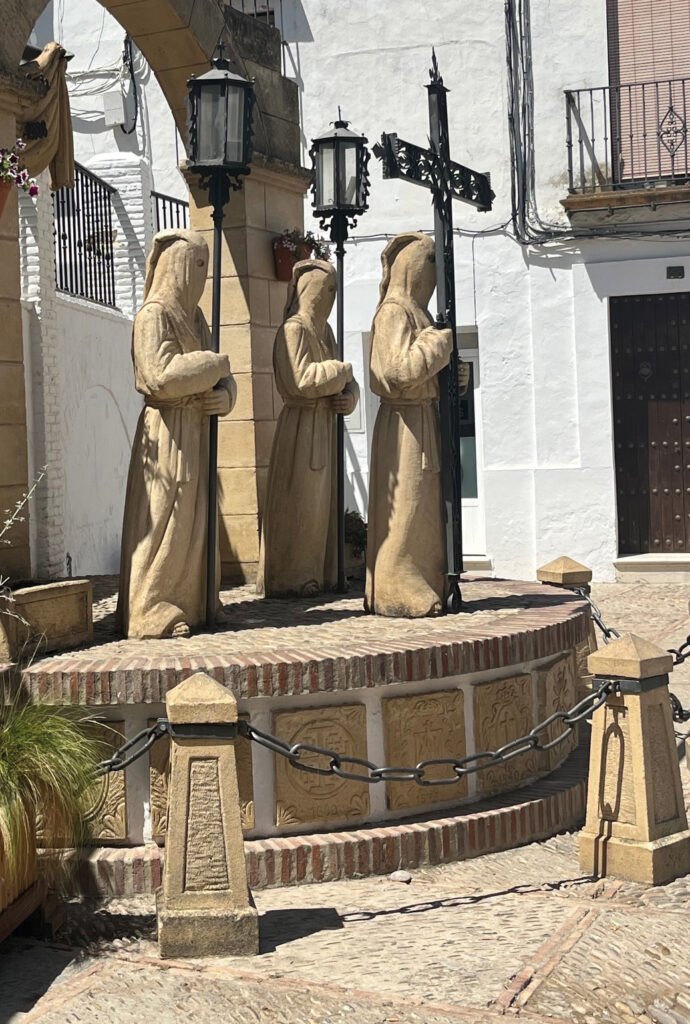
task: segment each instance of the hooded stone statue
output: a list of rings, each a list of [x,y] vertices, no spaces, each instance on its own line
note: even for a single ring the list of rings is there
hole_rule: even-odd
[[[298,261],[293,270],[283,321],[275,337],[273,357],[276,385],[283,400],[272,447],[263,520],[257,592],[269,596],[294,594],[311,595],[334,587],[337,581],[337,534],[336,413],[350,414],[358,403],[359,389],[353,378],[351,365],[338,360],[335,340],[327,321],[336,293],[336,273],[329,261]]]
[[[134,439],[126,495],[122,540],[118,620],[124,635],[137,638],[183,636],[205,621],[206,550],[209,442],[209,416],[228,414],[234,403],[235,392],[227,356],[210,351],[210,332],[198,304],[206,282],[209,253],[204,237],[193,230],[165,230],[156,235],[147,265],[144,302],[133,324],[132,351],[136,388],[145,398]],[[216,579],[220,580],[220,562],[216,537],[217,559]]]
[[[451,330],[434,328],[427,307],[435,288],[436,274],[433,239],[422,233],[407,233],[396,236],[382,253],[383,276],[371,333],[370,386],[381,402],[374,427],[370,471],[365,608],[370,612],[385,616],[420,617],[441,614],[444,605],[446,564],[441,487],[441,448],[437,373],[449,363],[452,347]]]

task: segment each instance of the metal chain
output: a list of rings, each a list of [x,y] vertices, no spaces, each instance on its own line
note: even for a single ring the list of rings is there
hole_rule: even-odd
[[[422,786],[449,785],[468,775],[498,764],[503,764],[531,750],[548,751],[564,741],[572,732],[576,724],[587,717],[605,702],[608,696],[617,690],[618,683],[608,679],[569,711],[557,711],[524,735],[493,751],[486,751],[459,758],[434,758],[422,761],[413,767],[387,766],[380,767],[365,759],[338,754],[333,750],[302,742],[291,744],[269,733],[263,732],[244,720],[237,722],[238,734],[288,759],[295,768],[304,772],[327,776],[334,775],[344,779],[372,784],[384,781],[414,782]],[[154,725],[140,732],[125,743],[108,759],[98,765],[98,775],[123,770],[148,751],[160,737],[171,731],[167,719],[159,718]],[[448,766],[452,774],[444,778],[426,778],[426,772],[433,766]],[[542,736],[554,723],[562,723],[565,728],[556,738],[542,743]],[[318,755],[328,763],[321,767],[301,762],[302,753]],[[350,770],[351,766],[365,771]]]
[[[159,738],[168,732],[168,724],[166,719],[160,718],[150,727],[143,730],[127,741],[109,758],[99,763],[97,767],[97,775],[103,775],[110,772],[123,770],[148,751]],[[134,752],[125,757],[134,747]]]
[[[607,627],[603,621],[602,614],[599,608],[593,600],[585,587],[572,587],[573,592],[588,602],[591,612],[591,616],[593,620],[602,632],[605,644],[610,643],[612,638],[620,638],[620,633],[613,628]]]
[[[447,757],[424,760],[413,766],[378,766],[366,759],[342,755],[333,750],[302,742],[291,744],[271,734],[259,730],[246,721],[239,722],[239,732],[248,739],[286,758],[297,770],[323,776],[335,776],[344,779],[371,784],[387,781],[413,782],[421,786],[441,786],[455,783],[465,776],[508,761],[532,750],[547,751],[564,741],[572,732],[577,723],[587,717],[605,702],[609,695],[618,689],[617,681],[607,680],[602,683],[597,690],[583,699],[569,711],[557,711],[524,735],[494,751],[485,751],[459,758]],[[566,726],[557,737],[547,742],[542,741],[541,736],[556,722]],[[442,778],[426,778],[428,768],[444,766],[450,769],[450,775]],[[324,759],[324,764],[320,766],[301,762],[302,754],[312,754]]]
[[[588,602],[593,620],[601,630],[605,644],[609,643],[612,637],[619,639],[620,635],[615,629],[607,627],[603,621],[601,611],[592,599],[586,588],[582,587],[572,587],[572,591]],[[674,722],[683,723],[690,720],[690,709],[684,709],[682,703],[675,694],[669,693],[672,715]],[[673,667],[684,663],[690,656],[690,633],[677,649],[668,649],[667,652],[673,656]]]

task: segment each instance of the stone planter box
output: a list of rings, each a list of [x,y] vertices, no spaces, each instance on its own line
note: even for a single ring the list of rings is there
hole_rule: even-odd
[[[93,639],[92,607],[92,586],[89,580],[71,580],[55,583],[38,584],[20,588],[12,592],[12,600],[0,596],[0,660],[15,660],[26,645],[37,646],[40,652],[70,649]]]

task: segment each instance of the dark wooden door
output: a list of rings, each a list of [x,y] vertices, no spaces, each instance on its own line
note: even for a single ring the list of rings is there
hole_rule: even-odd
[[[610,298],[614,429],[619,546],[619,554],[690,552],[690,293]]]

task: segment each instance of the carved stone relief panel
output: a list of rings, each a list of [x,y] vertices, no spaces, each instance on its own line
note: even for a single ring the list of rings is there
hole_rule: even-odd
[[[542,721],[557,711],[568,710],[574,706],[578,699],[577,692],[577,667],[576,652],[572,651],[538,672],[537,676],[538,696],[538,722]],[[560,764],[577,745],[578,731],[577,726],[568,737],[551,750],[538,752],[537,764],[540,771],[551,771]],[[565,730],[562,723],[555,722],[540,736],[543,743],[551,742]]]
[[[476,751],[492,751],[529,732],[534,726],[532,675],[520,675],[476,685],[474,689],[474,738]],[[484,796],[511,789],[537,773],[536,751],[530,751],[504,764],[493,766],[477,774],[479,792]]]
[[[86,842],[102,844],[120,843],[126,840],[128,832],[126,790],[126,771],[106,773],[96,781],[85,794],[83,801]],[[60,825],[51,819],[50,810],[44,810],[37,820],[37,844],[52,847],[71,845],[74,839],[61,834]],[[123,721],[109,721],[97,727],[103,741],[113,753],[125,740]]]
[[[149,771],[152,829],[152,838],[159,844],[164,843],[167,827],[167,811],[170,741],[165,735],[155,743],[149,752]],[[255,821],[253,790],[253,772],[251,742],[241,736],[236,742],[236,757],[243,831],[253,830]],[[238,718],[247,720],[249,716],[241,713]],[[155,724],[155,719],[149,719],[149,726]]]
[[[368,785],[339,778],[302,772],[296,769],[283,757],[275,756],[276,805],[276,824],[280,826],[300,825],[307,823],[318,824],[366,816],[370,809]],[[343,755],[367,758],[366,723],[366,708],[359,704],[304,710],[280,712],[273,714],[273,733],[288,743],[304,742],[334,750]],[[323,757],[305,753],[301,756],[304,763],[319,767],[328,767]]]
[[[230,884],[225,841],[218,764],[217,758],[191,760],[189,767],[188,811],[184,863],[184,891],[226,891]]]
[[[467,753],[464,718],[464,693],[459,690],[448,690],[412,696],[389,698],[382,701],[386,763],[390,765],[415,765],[422,760],[439,757],[462,757]],[[463,778],[450,786],[422,787],[412,782],[386,782],[388,809],[393,810],[404,809],[461,798],[467,795],[467,779]],[[452,777],[452,770],[447,765],[428,769],[428,779]]]

